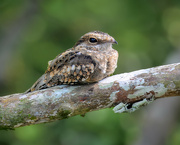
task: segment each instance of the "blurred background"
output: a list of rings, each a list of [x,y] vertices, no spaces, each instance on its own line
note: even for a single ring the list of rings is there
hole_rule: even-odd
[[[24,92],[44,73],[47,67],[47,62],[52,59],[60,53],[73,46],[78,39],[84,34],[90,31],[99,30],[108,33],[118,41],[118,45],[113,46],[119,53],[118,67],[115,72],[115,74],[162,65],[168,63],[180,62],[180,0],[161,0],[157,1],[153,0],[149,1],[139,0],[134,1],[130,0],[70,0],[33,0],[29,1],[19,0],[1,0],[0,5],[0,96],[16,93]],[[0,130],[0,145],[96,145],[170,145],[180,145],[180,138],[179,101],[179,97],[158,100],[146,107],[131,114],[114,114],[111,108],[87,113],[85,117],[77,116],[64,120],[44,124],[29,126],[7,131]]]

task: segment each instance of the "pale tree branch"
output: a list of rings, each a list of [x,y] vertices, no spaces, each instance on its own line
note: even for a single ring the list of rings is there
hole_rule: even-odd
[[[139,126],[140,129],[138,138],[134,139],[137,141],[131,143],[133,144],[131,145],[162,145],[166,144],[170,139],[171,141],[172,134],[176,129],[179,121],[178,121],[180,110],[180,97],[169,97],[165,99],[160,99],[150,105],[143,111],[138,120],[142,120]],[[165,62],[166,64],[175,63],[180,61],[180,49],[176,49],[176,50],[169,54]]]
[[[25,94],[16,94],[0,97],[0,129],[11,129],[19,127],[28,125],[41,123],[64,119],[73,116],[78,115],[82,115],[90,111],[99,110],[103,108],[107,108],[114,107],[114,112],[117,113],[128,112],[132,112],[148,104],[154,100],[163,97],[180,96],[180,62],[175,64],[166,65],[153,68],[140,70],[128,73],[121,74],[112,76],[93,84],[77,86],[73,86],[63,85],[50,88]]]

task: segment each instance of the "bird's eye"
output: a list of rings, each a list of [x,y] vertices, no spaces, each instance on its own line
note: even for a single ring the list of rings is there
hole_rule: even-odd
[[[97,41],[98,40],[94,38],[90,38],[89,41],[92,43],[96,43]]]

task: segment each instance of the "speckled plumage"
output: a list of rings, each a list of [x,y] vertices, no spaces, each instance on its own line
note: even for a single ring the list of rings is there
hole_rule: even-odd
[[[106,33],[98,31],[95,31],[87,33],[86,34],[82,36],[72,48],[60,54],[54,59],[48,62],[48,67],[46,71],[33,85],[30,89],[25,92],[31,92],[37,90],[43,89],[54,86],[64,84],[74,85],[77,84],[84,84],[96,82],[112,74],[117,66],[118,52],[111,47],[113,43],[117,43],[114,38]]]

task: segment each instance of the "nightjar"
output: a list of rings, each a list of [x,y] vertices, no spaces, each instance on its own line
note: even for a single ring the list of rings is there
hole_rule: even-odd
[[[114,72],[117,66],[118,54],[118,52],[112,48],[112,44],[117,44],[117,42],[113,37],[106,33],[98,31],[94,31],[85,34],[77,41],[73,47],[60,54],[54,59],[48,62],[48,67],[46,71],[33,85],[30,89],[26,91],[26,93],[47,88],[52,87],[58,85],[66,84],[68,85],[85,84],[97,82],[108,76]]]

